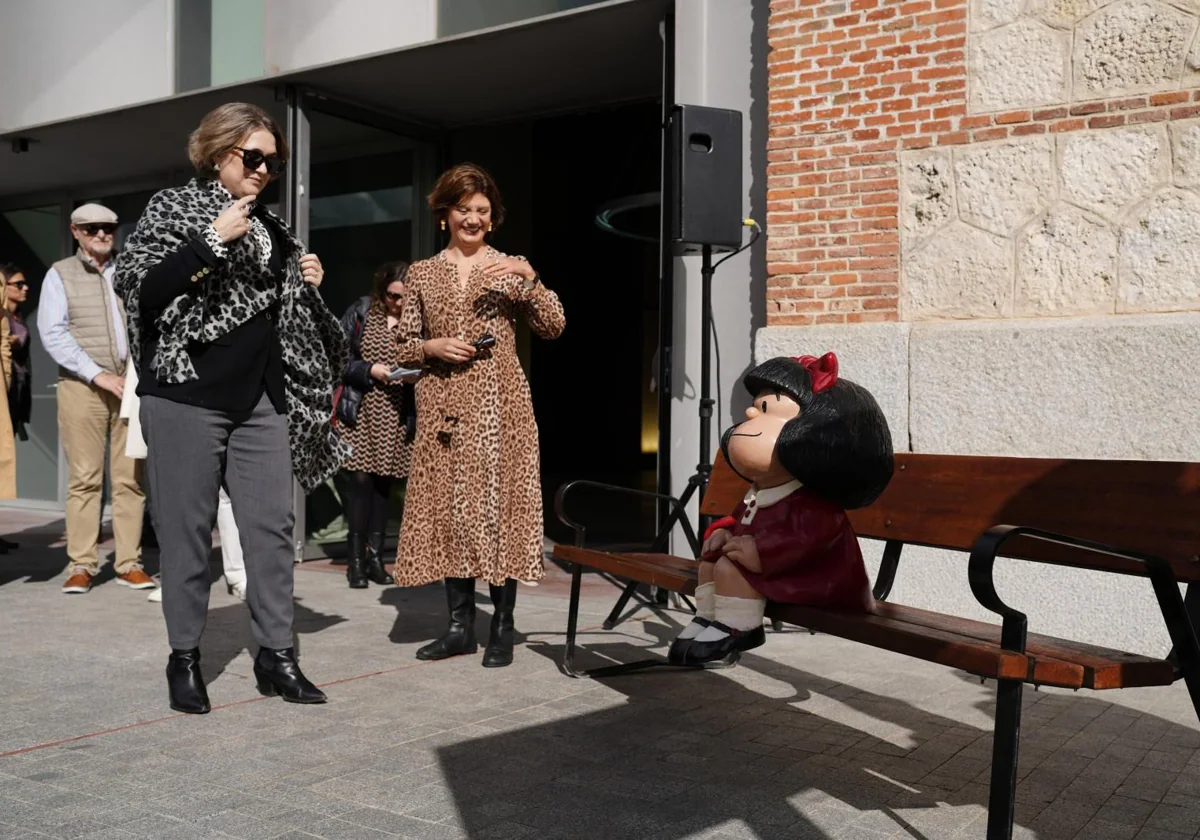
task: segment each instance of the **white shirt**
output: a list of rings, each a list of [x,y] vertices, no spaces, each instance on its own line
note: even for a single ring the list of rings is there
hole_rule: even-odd
[[[51,266],[43,281],[38,307],[37,324],[42,344],[55,362],[84,381],[90,383],[104,370],[89,357],[69,331],[68,301],[62,279],[56,269]],[[126,328],[117,297],[113,287],[113,277],[115,273],[115,259],[109,259],[101,275],[108,294],[119,359],[123,362],[127,356]]]

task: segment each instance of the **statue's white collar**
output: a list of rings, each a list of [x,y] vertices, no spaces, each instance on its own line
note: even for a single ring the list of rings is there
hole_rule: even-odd
[[[758,510],[775,504],[787,497],[803,486],[799,480],[793,480],[785,484],[760,490],[753,484],[743,499],[746,509],[741,521],[742,524],[750,524]]]

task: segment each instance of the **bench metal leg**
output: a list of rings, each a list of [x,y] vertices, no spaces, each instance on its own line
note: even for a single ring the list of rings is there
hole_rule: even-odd
[[[998,681],[987,830],[987,840],[1012,840],[1022,704],[1023,682],[1003,679]]]
[[[578,618],[582,569],[578,564],[573,564],[570,592],[567,631],[563,665],[565,671],[572,676],[577,676],[573,661],[574,657]]]
[[[1196,600],[1200,594],[1200,585],[1189,584],[1186,598],[1181,597],[1174,577],[1168,572],[1161,572],[1151,567],[1151,580],[1173,647],[1168,657],[1173,661],[1188,690],[1195,711],[1200,719],[1200,643],[1197,638],[1193,617],[1200,607]]]

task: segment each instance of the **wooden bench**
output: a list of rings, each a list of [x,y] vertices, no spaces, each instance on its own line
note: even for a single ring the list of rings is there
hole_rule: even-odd
[[[1200,582],[1200,463],[1038,459],[898,454],[893,481],[873,506],[850,513],[857,535],[885,541],[883,560],[873,590],[879,604],[874,614],[855,614],[777,603],[767,604],[766,617],[997,680],[997,700],[987,838],[1007,840],[1012,834],[1023,684],[1095,689],[1169,685],[1182,677],[1200,717],[1200,652],[1193,623],[1200,587],[1181,598],[1178,584]],[[994,585],[993,568],[997,556],[1149,578],[1174,648],[1166,658],[1159,659],[1028,632],[1026,615],[1002,601]],[[697,561],[665,554],[670,521],[648,553],[612,553],[585,548],[585,527],[566,514],[566,499],[573,488],[584,484],[620,493],[652,494],[588,482],[573,482],[560,487],[555,503],[559,519],[576,532],[575,546],[555,545],[553,556],[572,565],[571,600],[563,668],[571,676],[606,676],[667,664],[665,659],[646,660],[583,672],[574,667],[581,572],[585,568],[685,595],[695,592]],[[999,626],[887,602],[905,544],[969,552],[966,573],[978,603],[1001,617]],[[700,509],[703,516],[728,516],[748,487],[719,456]],[[663,500],[682,522],[696,557],[695,533],[675,500]]]

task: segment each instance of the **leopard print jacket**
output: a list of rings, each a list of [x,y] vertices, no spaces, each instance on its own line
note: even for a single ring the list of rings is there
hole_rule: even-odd
[[[346,338],[336,317],[326,306],[318,291],[302,279],[299,260],[306,250],[283,221],[263,207],[254,215],[275,229],[287,252],[281,256],[285,271],[282,283],[268,269],[259,244],[248,235],[229,243],[221,264],[190,292],[175,299],[153,322],[159,337],[149,368],[161,383],[183,383],[198,378],[187,350],[191,342],[207,343],[221,337],[269,307],[277,307],[277,328],[284,365],[289,433],[294,475],[306,492],[325,482],[350,457],[350,447],[331,426],[332,393],[349,359]],[[196,237],[235,200],[218,181],[194,179],[184,186],[161,191],[153,196],[118,259],[114,286],[125,302],[130,352],[140,371],[145,326],[139,304],[141,281],[150,268]]]

